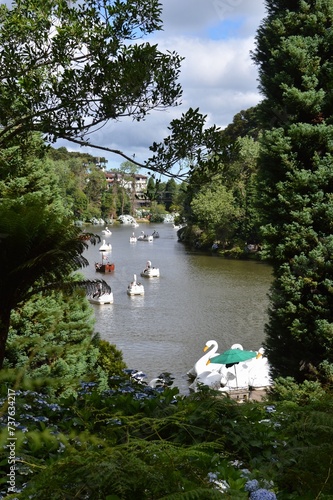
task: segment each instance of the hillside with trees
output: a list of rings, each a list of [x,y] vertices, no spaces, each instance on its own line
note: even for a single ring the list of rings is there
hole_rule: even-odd
[[[259,152],[260,123],[257,116],[257,108],[252,108],[236,115],[232,123],[220,134],[224,144],[224,155],[215,167],[208,166],[204,169],[195,170],[189,175],[181,216],[188,224],[181,234],[181,238],[185,243],[201,250],[211,250],[213,244],[218,244],[218,253],[224,256],[236,258],[247,258],[250,254],[249,247],[257,250],[261,241],[258,205],[257,176],[258,172],[257,163]]]

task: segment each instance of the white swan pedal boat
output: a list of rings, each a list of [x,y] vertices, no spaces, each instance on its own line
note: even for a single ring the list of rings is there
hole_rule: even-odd
[[[204,350],[205,354],[195,363],[194,367],[186,374],[193,380],[189,387],[190,391],[197,392],[201,384],[222,392],[232,393],[238,390],[256,391],[260,389],[264,390],[271,386],[273,382],[270,376],[270,367],[267,358],[263,356],[264,352],[263,347],[257,351],[243,351],[242,344],[233,344],[230,349],[221,354],[217,354],[218,345],[215,340],[211,340],[206,343]],[[235,359],[232,363],[226,362],[223,356],[230,353],[233,349],[235,353],[244,352],[246,356],[251,354],[250,358],[241,360],[241,356]]]
[[[151,235],[145,234],[143,230],[140,235],[137,238],[138,241],[145,241],[152,242],[154,241],[154,237]]]
[[[134,231],[130,237],[130,243],[136,243],[137,241],[137,236],[136,238]]]
[[[141,276],[144,277],[151,278],[158,277],[160,276],[160,272],[159,268],[153,267],[152,268],[151,261],[147,261],[146,266],[146,268],[141,272]]]
[[[144,295],[144,286],[139,282],[137,282],[136,276],[134,273],[133,277],[133,281],[128,285],[127,292],[127,294],[131,296],[136,295]]]
[[[102,244],[99,249],[100,252],[108,252],[112,251],[112,246],[111,244],[107,244],[105,240],[103,240]]]
[[[89,296],[88,299],[91,304],[101,305],[108,304],[113,304],[114,299],[113,294],[112,292],[108,293],[105,293],[100,295],[97,293],[94,294]]]
[[[109,229],[108,227],[104,227],[106,228],[100,232],[105,236],[111,236],[112,234],[112,233]]]

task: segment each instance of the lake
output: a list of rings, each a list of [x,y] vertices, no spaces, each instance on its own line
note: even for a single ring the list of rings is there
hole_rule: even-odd
[[[102,278],[111,286],[114,296],[114,304],[93,307],[96,319],[96,329],[104,339],[115,345],[122,351],[124,360],[129,368],[141,370],[147,375],[147,382],[163,372],[171,372],[181,393],[188,393],[188,379],[186,373],[203,353],[203,348],[207,340],[213,339],[219,343],[219,353],[230,348],[233,343],[241,343],[245,349],[258,350],[264,338],[264,326],[267,320],[268,293],[272,278],[270,265],[254,261],[227,260],[215,255],[204,255],[189,251],[177,238],[177,232],[171,224],[140,224],[139,228],[123,225],[110,227],[112,234],[109,238],[102,235],[102,226],[88,226],[87,230],[96,233],[113,246],[108,259],[115,264],[115,272],[107,274],[95,273],[95,262],[101,262],[100,244],[90,247],[84,254],[91,264],[82,271],[86,277],[91,279]],[[145,296],[127,296],[127,287],[134,274],[145,286]],[[142,231],[150,235],[156,229],[161,236],[152,242],[140,241],[129,243],[130,236],[134,231],[137,237]],[[160,269],[160,278],[141,278],[140,273],[145,267],[147,260]]]

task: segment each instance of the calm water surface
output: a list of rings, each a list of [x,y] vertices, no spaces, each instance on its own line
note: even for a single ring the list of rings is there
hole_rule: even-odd
[[[100,245],[91,246],[85,254],[91,264],[83,271],[88,278],[103,278],[111,285],[114,296],[114,305],[94,306],[96,321],[95,331],[122,351],[127,367],[144,371],[147,375],[147,381],[166,371],[172,373],[181,392],[186,393],[189,387],[186,373],[203,353],[203,348],[207,340],[214,339],[219,343],[219,353],[229,348],[234,343],[241,343],[245,349],[258,349],[264,338],[264,325],[267,320],[267,295],[271,281],[271,267],[258,262],[225,260],[216,256],[192,254],[177,239],[176,230],[169,224],[142,224],[137,228],[126,226],[111,226],[112,237],[100,237],[113,245],[109,260],[115,263],[115,273],[105,275],[95,272],[94,262],[101,262]],[[134,272],[145,287],[145,295],[131,297],[125,292]],[[131,245],[129,238],[133,231],[138,236],[142,229],[150,235],[155,228],[161,236],[152,243],[139,241]],[[151,261],[153,266],[160,268],[160,278],[150,279],[140,277],[140,273],[144,268],[147,260]],[[103,227],[94,226],[87,229],[100,235]]]

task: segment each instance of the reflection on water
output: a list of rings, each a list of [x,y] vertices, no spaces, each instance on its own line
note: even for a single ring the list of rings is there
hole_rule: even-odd
[[[161,236],[152,242],[129,243],[129,238],[133,231],[131,226],[112,227],[112,236],[107,239],[112,245],[109,261],[115,263],[115,273],[103,275],[95,272],[94,263],[100,261],[98,245],[90,247],[85,254],[91,264],[83,273],[90,278],[103,278],[111,285],[114,296],[114,305],[94,306],[96,318],[96,331],[100,332],[101,337],[116,345],[123,353],[127,367],[144,371],[148,381],[164,371],[171,372],[175,377],[175,383],[183,393],[187,391],[188,385],[186,373],[200,356],[207,340],[214,339],[219,343],[219,352],[229,348],[234,343],[241,343],[245,349],[258,349],[264,337],[264,325],[267,319],[267,295],[271,281],[271,268],[259,262],[226,260],[215,256],[193,254],[177,241],[176,230],[169,224],[141,226],[135,230],[136,236],[143,230],[150,235],[156,228]],[[135,273],[139,277],[148,259],[154,266],[160,268],[161,278],[140,278],[145,288],[145,296],[128,296],[126,290]],[[88,229],[96,233],[102,230],[96,226]]]

